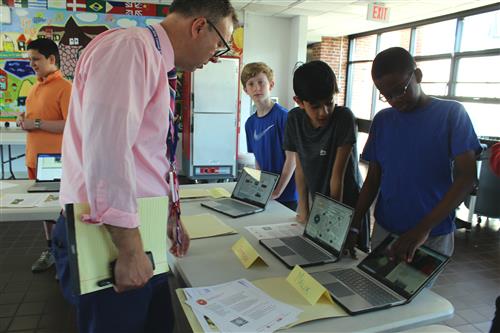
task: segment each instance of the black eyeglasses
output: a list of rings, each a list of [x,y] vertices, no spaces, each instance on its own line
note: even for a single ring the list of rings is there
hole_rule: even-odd
[[[216,51],[213,56],[214,57],[219,57],[225,54],[231,50],[231,48],[222,35],[212,22],[207,19],[207,23],[213,28],[219,37],[222,42],[224,46],[217,50]]]
[[[413,70],[407,82],[404,87],[400,90],[388,95],[379,94],[379,100],[385,103],[386,103],[390,100],[396,100],[401,98],[406,94],[412,78],[414,74]]]

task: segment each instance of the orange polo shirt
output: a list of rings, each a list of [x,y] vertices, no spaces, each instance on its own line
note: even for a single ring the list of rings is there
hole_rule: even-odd
[[[26,100],[26,113],[25,118],[34,120],[36,119],[47,120],[66,120],[67,117],[72,85],[71,82],[63,78],[62,74],[59,70],[42,79],[38,78],[38,82],[31,88]],[[36,168],[36,163],[37,155],[41,153],[61,153],[62,137],[62,133],[57,134],[35,129],[27,132],[26,155],[26,166],[32,168]]]

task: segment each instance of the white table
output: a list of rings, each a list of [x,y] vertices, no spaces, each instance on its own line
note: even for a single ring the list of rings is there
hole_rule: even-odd
[[[30,208],[0,208],[0,222],[19,221],[34,221],[57,220],[61,210],[61,207],[34,207]],[[4,190],[3,193],[26,193],[27,188],[33,184],[34,180],[6,180],[5,183],[17,184],[17,186]]]
[[[23,130],[17,127],[8,127],[10,128],[0,127],[0,148],[1,170],[1,179],[5,179],[5,174],[4,165],[8,162],[10,175],[12,179],[16,179],[15,178],[12,168],[12,161],[24,156],[24,153],[17,156],[12,156],[11,145],[26,145],[26,131]],[[7,146],[8,156],[7,160],[4,159],[3,148],[4,144]]]
[[[187,256],[180,258],[169,257],[175,273],[180,276],[187,286],[199,287],[221,283],[240,278],[251,280],[273,277],[287,276],[290,270],[261,245],[244,227],[247,226],[289,222],[294,221],[295,213],[275,201],[271,201],[264,212],[235,219],[200,206],[201,199],[196,200],[184,200],[181,205],[183,214],[190,215],[209,212],[215,215],[228,225],[236,229],[239,234],[227,236],[193,240]],[[315,321],[292,328],[289,332],[371,332],[394,331],[407,329],[439,322],[450,318],[453,314],[454,309],[450,302],[429,290],[425,290],[409,304],[385,310],[354,316]],[[245,270],[230,248],[241,236],[245,237],[255,248],[270,267],[258,266]],[[344,257],[338,264],[331,264],[305,269],[310,272],[319,271],[343,265],[353,265],[358,262]],[[213,186],[224,187],[231,190],[235,183],[216,184],[189,185],[186,187],[208,187]]]

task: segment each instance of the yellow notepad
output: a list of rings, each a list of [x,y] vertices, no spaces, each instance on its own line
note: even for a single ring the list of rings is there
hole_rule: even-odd
[[[181,199],[188,199],[206,197],[212,197],[216,199],[226,197],[230,197],[231,193],[225,189],[220,187],[207,189],[193,188],[179,188],[179,195]]]
[[[97,282],[111,277],[109,265],[117,256],[117,251],[105,226],[94,225],[81,222],[80,217],[89,213],[89,204],[73,204],[73,222],[68,215],[68,230],[70,243],[76,243],[76,252],[69,253],[70,259],[70,265],[72,277],[79,276],[79,280],[73,282],[80,295],[111,287],[98,287]],[[138,211],[140,223],[139,229],[145,251],[152,251],[155,265],[154,275],[169,271],[167,260],[167,231],[168,197],[156,197],[154,198],[138,198]]]
[[[228,226],[221,221],[215,216],[206,212],[205,214],[192,215],[190,216],[182,215],[182,220],[185,227],[191,239],[205,238],[210,237],[233,234],[238,233],[234,229]]]

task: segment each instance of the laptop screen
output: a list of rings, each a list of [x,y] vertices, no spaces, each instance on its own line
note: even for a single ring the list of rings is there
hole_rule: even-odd
[[[425,286],[428,280],[438,272],[444,265],[448,261],[449,257],[438,253],[425,246],[421,246],[415,253],[414,257],[411,263],[407,263],[403,261],[390,260],[388,256],[388,248],[398,239],[394,236],[388,236],[369,256],[360,263],[358,267],[403,296],[409,298]]]
[[[52,181],[61,179],[62,169],[61,154],[39,154],[37,158],[37,181]]]
[[[305,230],[306,236],[335,250],[337,253],[341,251],[342,246],[347,236],[353,214],[352,208],[320,194],[316,192],[308,221]]]
[[[234,198],[248,202],[258,206],[264,207],[269,199],[276,185],[279,175],[274,174],[250,168],[244,168],[241,173],[240,177],[234,189],[232,196]]]

